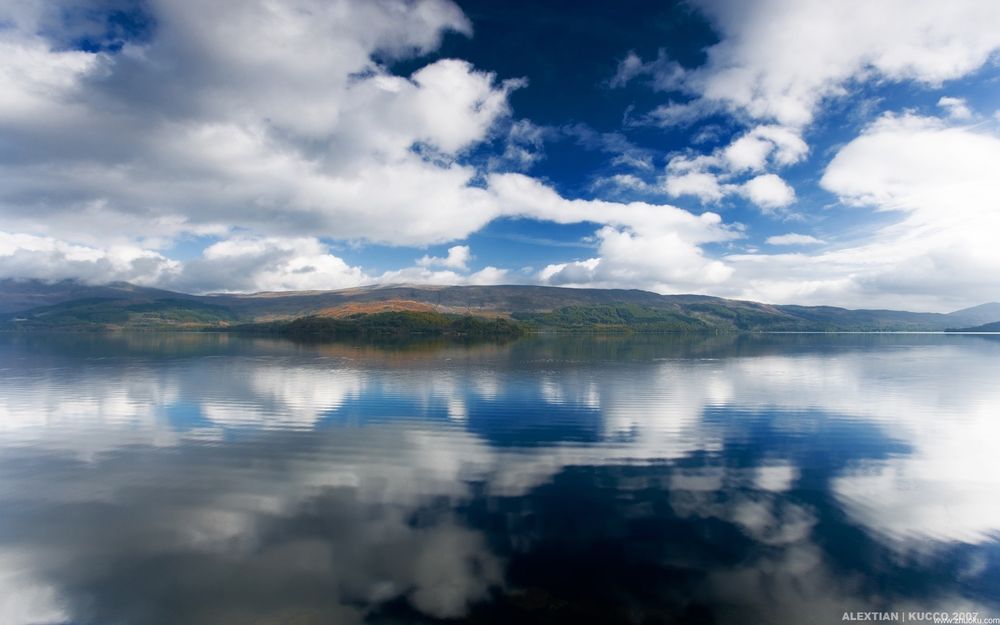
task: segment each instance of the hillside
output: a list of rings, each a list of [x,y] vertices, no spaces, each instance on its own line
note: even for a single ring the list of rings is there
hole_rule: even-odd
[[[92,299],[113,299],[133,301],[153,301],[163,299],[171,299],[198,300],[197,296],[158,289],[138,286],[123,282],[101,285],[89,285],[71,280],[53,281],[0,279],[0,315],[22,311],[79,300]]]
[[[206,327],[224,326],[236,320],[235,315],[227,308],[209,303],[173,297],[149,300],[138,300],[96,297],[69,301],[2,316],[0,321],[7,329],[20,331],[35,330],[69,330],[73,331],[135,329],[198,329]]]
[[[415,315],[435,313],[451,317],[507,318],[533,330],[686,332],[691,331],[936,331],[1000,321],[1000,304],[987,304],[948,314],[767,304],[697,295],[662,295],[641,290],[583,289],[521,285],[495,286],[421,286],[403,285],[326,291],[193,295],[140,287],[123,283],[93,286],[68,281],[53,283],[0,280],[0,327],[10,332],[51,329],[68,330],[224,328],[233,325],[286,321],[309,317],[340,319],[407,311]]]
[[[972,327],[952,329],[945,330],[949,332],[984,333],[1000,333],[1000,321],[994,322]]]
[[[508,319],[466,315],[455,315],[422,311],[404,310],[353,314],[346,316],[308,316],[286,321],[275,321],[234,326],[229,329],[235,332],[258,334],[275,334],[297,339],[403,338],[417,336],[443,337],[467,339],[509,339],[524,335],[524,326]]]
[[[959,320],[971,326],[976,326],[1000,321],[1000,302],[991,302],[953,312],[948,315],[954,319]]]

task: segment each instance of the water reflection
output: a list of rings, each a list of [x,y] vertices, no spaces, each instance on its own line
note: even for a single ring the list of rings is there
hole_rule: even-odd
[[[843,612],[870,609],[975,609],[995,615],[1000,588],[1000,467],[997,459],[1000,343],[963,336],[809,336],[537,339],[506,345],[426,346],[305,345],[210,335],[120,335],[0,338],[0,623],[397,623],[459,618],[484,623],[535,622],[840,622]]]

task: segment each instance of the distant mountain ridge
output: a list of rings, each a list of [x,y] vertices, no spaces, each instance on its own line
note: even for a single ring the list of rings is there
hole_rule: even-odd
[[[639,290],[609,289],[580,289],[531,285],[455,286],[393,285],[322,291],[194,295],[121,283],[91,286],[72,281],[52,282],[0,280],[0,322],[5,330],[228,327],[232,325],[313,317],[342,317],[398,311],[509,318],[538,328],[571,329],[624,329],[660,331],[935,331],[1000,321],[1000,303],[990,303],[946,314],[883,310],[855,310],[826,306],[776,305],[698,295],[665,295]]]
[[[1000,333],[1000,321],[979,325],[979,326],[960,328],[948,329],[945,331],[963,333]]]

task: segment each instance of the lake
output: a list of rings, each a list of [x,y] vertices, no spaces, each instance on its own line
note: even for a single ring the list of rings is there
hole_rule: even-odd
[[[807,335],[575,337],[528,338],[509,344],[306,344],[214,334],[0,335],[0,622],[5,625],[78,624],[436,623],[839,623],[872,612],[978,612],[981,618],[1000,614],[1000,337],[950,335]]]

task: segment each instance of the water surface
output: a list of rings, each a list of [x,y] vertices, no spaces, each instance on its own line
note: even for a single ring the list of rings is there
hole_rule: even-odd
[[[220,335],[0,336],[0,624],[27,624],[470,623],[840,623],[844,613],[874,610],[969,610],[1000,617],[1000,342],[988,337],[928,335],[805,335],[528,339],[506,345],[312,345]]]

